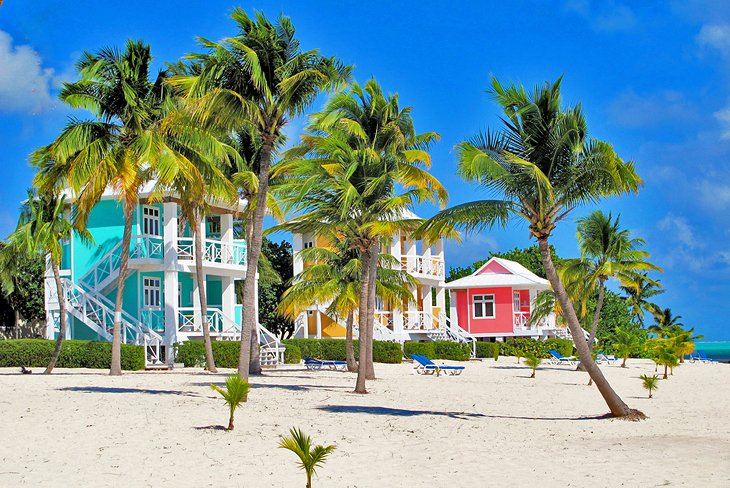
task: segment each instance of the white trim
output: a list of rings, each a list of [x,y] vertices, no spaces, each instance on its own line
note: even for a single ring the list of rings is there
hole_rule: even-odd
[[[473,294],[471,298],[472,314],[473,318],[478,320],[487,319],[496,319],[496,305],[495,294],[490,294],[480,293],[478,294]],[[491,297],[492,311],[492,315],[488,316],[476,316],[476,297]],[[483,304],[490,303],[490,300],[486,299],[482,300],[478,300]],[[482,311],[486,312],[484,305],[482,305]]]
[[[145,236],[162,237],[161,215],[160,210],[158,207],[151,205],[141,205],[141,213],[142,217],[141,224],[141,235]],[[152,232],[148,232],[147,222],[150,222],[150,227],[157,231],[157,233]]]
[[[143,310],[160,310],[162,305],[162,280],[157,277],[144,276],[143,281],[142,295],[143,297]],[[153,304],[154,300],[155,296],[157,304]],[[149,289],[150,293],[146,293]],[[151,292],[156,292],[155,295]]]

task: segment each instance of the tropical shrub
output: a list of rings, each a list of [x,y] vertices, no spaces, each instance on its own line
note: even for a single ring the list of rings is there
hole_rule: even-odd
[[[230,431],[234,430],[234,413],[240,404],[247,401],[247,396],[250,389],[250,384],[236,373],[227,377],[225,383],[225,390],[213,384],[210,385],[211,389],[217,392],[222,396],[229,408],[229,423],[226,430]]]
[[[302,356],[300,348],[297,345],[291,344],[286,346],[285,356],[284,359],[286,364],[299,364],[302,360]]]
[[[417,354],[422,355],[430,359],[436,359],[436,355],[433,342],[426,342],[406,341],[404,344],[404,357],[410,358],[412,354]]]
[[[311,357],[324,360],[346,360],[345,341],[338,339],[305,339],[298,338],[294,339],[287,339],[281,342],[288,348],[291,344],[297,346],[300,350],[302,357]],[[399,343],[383,341],[373,341],[373,358],[374,362],[385,363],[401,363],[403,352]],[[355,340],[353,343],[356,359],[359,359],[359,341]]]
[[[561,355],[568,356],[572,355],[573,348],[572,341],[566,339],[552,338],[542,341],[529,338],[517,338],[498,343],[494,343],[499,345],[500,351],[500,355],[507,356],[515,356],[519,355],[524,358],[527,354],[532,354],[539,358],[549,358],[548,350],[553,349],[557,350]]]
[[[404,343],[404,356],[409,357],[413,354],[420,354],[425,356],[430,359],[440,359],[460,361],[468,361],[471,356],[471,348],[469,344],[448,341],[416,342],[408,341]]]
[[[317,468],[322,466],[331,452],[335,450],[335,446],[331,445],[327,446],[317,445],[313,447],[311,438],[303,433],[300,429],[290,428],[290,437],[284,437],[280,439],[279,447],[290,451],[297,455],[299,459],[299,467],[305,472],[306,478],[306,488],[312,488],[312,480]]]
[[[495,351],[498,357],[499,354],[499,344],[495,342],[486,342],[478,341],[476,344],[476,358],[495,358]]]
[[[651,376],[645,374],[640,376],[642,383],[643,387],[648,391],[648,398],[651,399],[653,390],[658,389],[658,382],[659,378],[656,374]]]
[[[175,344],[176,350],[176,362],[182,363],[187,367],[203,366],[205,363],[205,347],[203,341],[187,341]],[[237,368],[239,355],[240,341],[214,341],[212,345],[214,360],[217,367],[226,368]]]
[[[55,346],[55,340],[35,339],[0,340],[0,367],[47,367]],[[83,368],[108,369],[111,364],[111,342],[75,340],[65,340],[56,366],[62,368]],[[145,366],[145,354],[143,346],[121,344],[121,365],[123,370],[143,370]]]
[[[532,373],[530,378],[535,378],[537,368],[538,368],[542,360],[531,353],[528,353],[525,358],[525,364],[532,369]]]

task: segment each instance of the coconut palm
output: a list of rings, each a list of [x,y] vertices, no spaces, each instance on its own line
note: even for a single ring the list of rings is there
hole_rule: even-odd
[[[612,345],[619,356],[623,359],[621,367],[625,369],[627,359],[639,349],[641,348],[645,338],[645,333],[643,329],[638,329],[634,327],[626,326],[614,328],[614,341]]]
[[[59,98],[72,107],[91,111],[95,118],[88,120],[71,118],[59,136],[50,144],[38,149],[30,159],[40,169],[34,183],[44,192],[68,186],[76,193],[74,226],[82,230],[93,208],[107,188],[113,190],[122,202],[124,221],[122,249],[126,251],[130,248],[134,210],[142,185],[155,178],[160,185],[169,184],[179,172],[187,168],[183,157],[167,143],[170,136],[178,138],[178,144],[188,144],[183,139],[182,126],[169,125],[165,129],[163,121],[166,114],[167,93],[164,87],[165,73],[160,72],[154,80],[150,80],[150,66],[152,59],[149,46],[140,41],[129,40],[123,52],[113,48],[104,48],[95,53],[84,53],[77,66],[81,79],[73,83],[65,83]],[[123,299],[128,268],[128,252],[122,252],[120,262],[115,307],[110,374],[121,375],[120,336]],[[185,136],[195,135],[189,130]]]
[[[430,165],[430,156],[425,149],[439,136],[434,133],[416,134],[409,108],[400,108],[397,95],[385,96],[377,82],[371,79],[363,86],[355,84],[346,92],[338,93],[329,100],[322,112],[314,115],[300,145],[287,151],[279,172],[288,179],[278,190],[286,207],[304,213],[284,226],[292,231],[317,235],[328,233],[346,235],[361,257],[362,263],[358,317],[360,336],[360,357],[356,393],[366,393],[365,380],[375,377],[372,362],[372,334],[374,321],[376,274],[379,248],[384,240],[403,231],[411,231],[421,222],[409,216],[408,207],[424,201],[445,201],[448,195],[442,185],[426,170]]]
[[[644,273],[634,282],[619,287],[627,296],[626,300],[632,315],[639,324],[643,326],[645,311],[653,315],[659,312],[660,307],[649,300],[652,298],[665,292],[660,287],[660,280],[653,280],[649,279],[647,274]]]
[[[705,336],[699,335],[694,335],[694,327],[687,330],[678,330],[669,338],[672,342],[680,363],[684,363],[686,355],[693,353],[695,350],[695,342],[702,339]]]
[[[312,488],[312,479],[316,472],[316,469],[322,466],[328,457],[335,449],[334,445],[323,446],[319,445],[312,447],[312,440],[309,436],[304,434],[300,429],[290,428],[290,437],[284,437],[280,440],[279,447],[285,449],[289,450],[294,453],[299,457],[299,466],[305,472],[306,478],[306,488]]]
[[[541,359],[531,353],[527,353],[525,357],[525,364],[532,369],[532,373],[530,378],[535,378],[537,368],[538,368],[541,362]]]
[[[298,258],[309,264],[294,279],[292,285],[284,294],[278,307],[279,313],[293,319],[312,305],[325,305],[327,315],[337,317],[346,317],[346,355],[348,370],[352,372],[358,371],[353,348],[353,327],[354,315],[357,310],[360,291],[362,262],[358,253],[347,240],[332,236],[331,242],[336,242],[333,248],[313,247],[301,250]],[[396,307],[401,307],[414,299],[410,290],[419,283],[407,273],[401,270],[400,262],[390,255],[380,254],[378,267],[376,273],[376,295],[384,302],[391,303]]]
[[[577,207],[597,202],[604,197],[637,191],[642,182],[635,172],[633,163],[622,161],[608,143],[589,138],[585,119],[580,105],[563,109],[560,95],[561,79],[538,86],[530,93],[518,85],[503,86],[493,77],[492,92],[503,112],[503,130],[489,131],[457,145],[459,174],[465,181],[478,183],[496,197],[462,204],[441,212],[431,219],[422,230],[427,233],[447,234],[456,228],[469,232],[488,229],[496,225],[506,225],[512,216],[526,219],[531,236],[537,240],[548,279],[557,297],[576,346],[580,360],[598,388],[615,417],[643,418],[643,414],[628,407],[612,388],[593,359],[574,307],[550,255],[549,240],[556,226]]]
[[[661,271],[658,267],[648,262],[649,253],[638,248],[646,244],[643,239],[631,237],[629,231],[620,227],[619,215],[614,220],[611,214],[606,215],[600,209],[577,221],[577,238],[581,254],[580,258],[562,260],[559,269],[563,282],[583,282],[586,295],[594,293],[597,289],[598,294],[587,343],[593,347],[604,299],[606,281],[612,278],[616,280],[626,287],[640,279],[649,279],[639,273],[650,270]]]
[[[63,197],[57,198],[51,194],[42,194],[38,195],[33,191],[28,191],[28,198],[22,209],[16,230],[7,238],[6,244],[0,252],[0,259],[7,264],[14,261],[19,254],[30,257],[39,255],[48,257],[49,263],[53,274],[59,306],[59,330],[55,346],[48,365],[44,373],[49,374],[53,371],[60,354],[67,327],[66,306],[59,269],[63,252],[63,242],[71,238],[73,229],[71,222],[66,218],[65,201]],[[11,293],[14,287],[13,277],[6,273],[2,273],[0,277],[4,289]],[[86,232],[80,231],[81,236],[86,240],[91,239]],[[10,269],[6,265],[2,269]]]
[[[652,397],[652,391],[658,389],[658,381],[659,379],[657,375],[650,376],[645,374],[640,376],[642,383],[643,387],[648,390],[648,398],[651,399]]]
[[[247,401],[247,396],[250,389],[250,385],[247,381],[243,379],[236,373],[227,377],[225,381],[225,390],[216,385],[210,384],[211,388],[222,396],[229,408],[229,423],[226,430],[230,431],[234,430],[234,414],[236,409],[243,403]]]
[[[683,330],[683,323],[679,321],[682,319],[682,315],[673,315],[671,308],[659,309],[654,315],[655,322],[656,323],[648,327],[648,331],[660,338],[668,338],[670,337],[679,331]]]
[[[676,367],[679,363],[679,359],[674,342],[670,339],[657,337],[648,341],[648,348],[652,358],[656,365],[664,367],[663,379],[668,379],[668,369]]]
[[[295,36],[295,29],[288,17],[280,16],[277,23],[272,23],[260,11],[251,19],[242,8],[235,8],[231,16],[238,28],[238,35],[216,42],[200,38],[200,44],[207,52],[187,56],[196,67],[193,75],[173,77],[172,83],[190,98],[196,100],[201,120],[214,120],[214,124],[233,130],[250,127],[260,142],[257,203],[247,233],[251,238],[247,245],[248,272],[244,284],[239,374],[248,379],[251,350],[251,335],[257,325],[257,318],[250,312],[255,309],[256,282],[255,277],[262,244],[262,230],[268,192],[270,164],[276,147],[283,137],[282,130],[290,119],[302,114],[322,90],[337,86],[347,81],[351,70],[333,58],[326,58],[315,51],[302,51]]]

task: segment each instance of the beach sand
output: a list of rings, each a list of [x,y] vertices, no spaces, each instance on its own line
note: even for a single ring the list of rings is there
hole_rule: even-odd
[[[572,368],[542,365],[535,380],[529,379],[529,370],[512,358],[468,363],[466,372],[458,377],[425,377],[412,375],[412,364],[375,365],[379,379],[368,384],[370,395],[353,395],[354,374],[327,371],[311,372],[297,366],[268,371],[255,381],[247,402],[237,411],[235,432],[224,432],[216,427],[227,424],[227,406],[208,386],[210,382],[222,383],[225,374],[211,375],[198,370],[129,373],[113,379],[103,371],[58,369],[52,376],[18,374],[14,369],[0,369],[0,487],[32,486],[135,487],[304,487],[304,475],[298,470],[294,453],[277,448],[278,440],[292,426],[300,427],[318,443],[334,443],[338,447],[315,480],[314,487],[549,487],[730,486],[730,424],[727,411],[730,404],[730,365],[685,364],[667,381],[661,381],[653,399],[648,400],[637,376],[654,371],[653,362],[630,359],[628,368],[602,366],[603,371],[626,402],[650,416],[642,423],[596,418],[608,411],[596,388],[586,386],[587,375]]]

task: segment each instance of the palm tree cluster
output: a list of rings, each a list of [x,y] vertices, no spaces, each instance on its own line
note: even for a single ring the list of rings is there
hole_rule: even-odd
[[[682,316],[673,314],[670,309],[659,309],[654,315],[655,323],[647,329],[654,337],[647,341],[646,348],[650,356],[658,366],[664,366],[663,379],[668,379],[668,370],[670,371],[684,361],[684,356],[694,352],[694,343],[703,337],[699,335],[694,335],[694,328],[685,329],[681,322]]]

